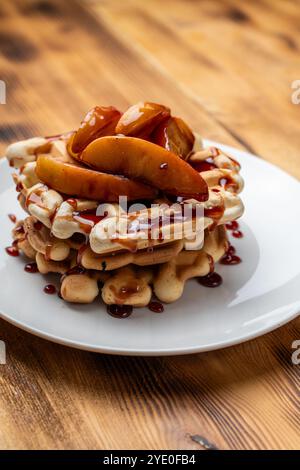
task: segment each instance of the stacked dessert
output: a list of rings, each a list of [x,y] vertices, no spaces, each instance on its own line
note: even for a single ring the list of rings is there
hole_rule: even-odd
[[[18,221],[13,230],[13,250],[22,252],[36,263],[32,269],[44,274],[60,273],[60,295],[67,302],[92,303],[99,294],[111,312],[125,316],[130,313],[132,306],[139,307],[148,305],[154,296],[161,302],[173,302],[180,298],[187,280],[196,277],[209,284],[216,262],[226,254],[229,246],[224,225],[239,218],[243,212],[243,205],[238,195],[243,186],[239,163],[215,147],[203,148],[201,138],[193,133],[182,119],[172,116],[169,108],[158,104],[145,102],[132,106],[123,114],[113,107],[96,107],[89,112],[77,131],[48,138],[38,137],[15,143],[7,148],[6,155],[10,164],[19,171],[13,175],[20,204],[27,214],[24,220]],[[189,218],[184,211],[187,207],[191,208]],[[161,307],[152,303],[153,309]]]

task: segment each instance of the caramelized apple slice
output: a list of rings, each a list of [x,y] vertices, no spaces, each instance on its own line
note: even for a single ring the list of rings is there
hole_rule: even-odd
[[[40,180],[56,191],[69,195],[101,201],[112,202],[118,202],[120,196],[127,196],[129,200],[146,199],[150,199],[154,198],[157,192],[155,189],[138,182],[133,181],[123,177],[98,172],[84,167],[63,162],[50,156],[43,155],[38,157],[36,169],[36,173]]]
[[[162,105],[148,102],[142,102],[130,107],[124,114],[123,114],[118,123],[115,130],[116,134],[128,135],[143,138],[147,138],[158,124],[167,117],[170,116],[170,109]]]
[[[95,140],[88,145],[79,157],[86,164],[100,171],[115,174],[121,174],[133,179],[139,180],[154,186],[168,193],[184,197],[193,197],[199,200],[206,200],[208,197],[208,190],[207,185],[203,178],[187,163],[178,156],[171,152],[155,144],[138,138],[117,136],[106,136]]]
[[[99,137],[107,135],[115,134],[115,127],[121,116],[121,112],[112,106],[108,107],[102,107],[96,106],[88,112],[74,136],[72,140],[71,152],[79,153],[93,140]]]
[[[184,159],[189,155],[193,148],[195,138],[192,132],[185,122],[181,118],[173,117],[169,117],[162,122],[155,130],[151,140],[155,143],[171,151],[179,156]]]
[[[73,151],[73,141],[76,134],[75,132],[74,134],[70,136],[66,144],[66,148],[67,152],[70,157],[75,158],[77,157],[77,153]]]

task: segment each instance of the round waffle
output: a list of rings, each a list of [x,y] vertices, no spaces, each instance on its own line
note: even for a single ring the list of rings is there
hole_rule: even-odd
[[[23,251],[26,256],[36,261],[39,272],[43,274],[54,273],[65,275],[61,280],[61,294],[65,301],[83,303],[90,303],[96,298],[100,290],[98,284],[99,280],[104,283],[101,291],[104,302],[108,304],[122,304],[136,306],[146,306],[153,292],[158,299],[164,302],[174,302],[181,296],[184,289],[185,282],[192,277],[205,276],[213,269],[213,264],[223,256],[228,246],[225,228],[221,225],[211,231],[205,230],[204,245],[201,250],[188,251],[183,249],[183,241],[172,242],[167,245],[157,247],[152,250],[142,250],[135,253],[126,252],[113,255],[104,256],[93,253],[89,247],[85,248],[83,253],[73,247],[70,240],[68,253],[62,250],[57,258],[63,258],[54,260],[45,254],[48,240],[46,227],[42,227],[38,242],[35,238],[34,219],[29,217],[23,222],[18,222],[13,232],[18,248]],[[21,239],[18,233],[17,227],[24,227],[24,234]],[[78,261],[80,257],[82,268],[78,268]]]

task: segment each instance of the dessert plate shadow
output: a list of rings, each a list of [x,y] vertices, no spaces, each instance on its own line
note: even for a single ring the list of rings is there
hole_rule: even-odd
[[[107,314],[105,306],[99,299],[90,305],[75,305],[66,303],[56,296],[45,295],[43,287],[50,282],[55,283],[56,276],[44,276],[26,273],[24,269],[25,259],[9,257],[4,248],[10,244],[12,224],[7,215],[13,212],[20,219],[25,216],[18,205],[10,169],[6,161],[0,163],[0,270],[1,280],[0,303],[0,317],[29,332],[55,342],[85,350],[113,354],[149,356],[188,354],[227,347],[259,336],[284,324],[297,316],[300,310],[300,252],[299,248],[300,192],[299,182],[278,168],[248,153],[226,146],[206,141],[205,144],[217,145],[241,162],[245,186],[242,196],[246,210],[240,224],[244,237],[239,239],[230,238],[243,262],[235,266],[216,265],[216,271],[223,276],[223,285],[214,289],[202,287],[194,280],[188,282],[183,296],[178,302],[165,306],[165,312],[158,314],[144,309],[135,309],[131,317],[124,319],[116,319]]]

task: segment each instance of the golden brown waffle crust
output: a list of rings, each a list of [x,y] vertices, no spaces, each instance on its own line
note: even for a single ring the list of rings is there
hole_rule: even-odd
[[[68,248],[68,255],[63,258],[62,253],[67,253],[66,248],[61,249],[56,246],[56,260],[49,259],[49,254],[45,249],[47,238],[44,226],[40,231],[33,230],[34,220],[31,216],[23,221],[19,221],[13,231],[13,237],[17,243],[17,247],[29,258],[35,261],[41,274],[56,273],[62,275],[60,290],[63,299],[69,302],[82,303],[92,303],[100,293],[104,302],[108,304],[123,304],[138,307],[146,306],[150,301],[153,294],[161,301],[168,303],[173,302],[180,298],[187,280],[194,277],[205,276],[210,273],[214,265],[225,253],[228,247],[228,243],[225,228],[221,225],[211,231],[205,230],[204,245],[201,250],[189,251],[182,249],[182,242],[175,241],[166,246],[157,248],[152,251],[144,251],[136,253],[121,253],[115,256],[109,255],[105,257],[91,256],[91,251],[87,247],[89,267],[85,267],[80,274],[72,274],[70,270],[78,265],[78,249],[75,244],[64,242]],[[20,236],[17,228],[21,226],[24,228],[24,234]],[[66,275],[69,271],[71,275]]]

